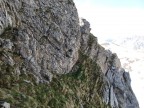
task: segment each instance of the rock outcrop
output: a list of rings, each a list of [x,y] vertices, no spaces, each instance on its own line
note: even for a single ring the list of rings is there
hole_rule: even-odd
[[[78,52],[80,44],[79,45],[80,35],[80,29],[78,21],[78,17],[74,3],[70,0],[60,0],[62,1],[54,0],[37,0],[39,1],[31,0],[27,1],[27,0],[22,1],[18,0],[10,1],[12,0],[2,0],[0,6],[1,4],[1,28],[0,33],[4,32],[4,30],[9,29],[13,29],[14,36],[9,38],[15,38],[14,41],[8,39],[3,41],[8,41],[12,43],[7,43],[12,49],[12,44],[16,48],[17,46],[16,52],[20,54],[25,60],[27,64],[27,67],[33,71],[37,78],[38,77],[43,82],[45,77],[50,77],[49,80],[51,79],[51,72],[62,74],[69,72],[74,64],[75,64],[78,58]]]
[[[1,0],[0,3],[0,99],[5,100],[10,103],[12,108],[22,108],[26,107],[35,108],[72,108],[76,107],[81,108],[106,108],[110,107],[115,108],[139,108],[137,100],[131,88],[129,74],[122,68],[119,60],[116,54],[112,54],[111,51],[108,51],[98,44],[97,38],[90,33],[90,23],[84,19],[82,19],[79,24],[79,20],[76,7],[72,0],[12,0]]]
[[[6,102],[2,101],[0,101],[0,108],[10,108],[10,104]]]
[[[84,19],[81,27],[82,33],[82,42],[81,40],[82,47],[81,49],[84,54],[88,56],[97,63],[100,67],[105,76],[105,80],[107,83],[103,92],[104,92],[104,100],[108,105],[108,103],[112,106],[110,107],[119,108],[139,108],[137,100],[132,90],[131,85],[131,80],[128,72],[125,72],[125,71],[121,66],[120,60],[118,59],[117,55],[108,50],[106,50],[97,43],[97,39],[91,34],[90,33],[89,23],[85,20]]]

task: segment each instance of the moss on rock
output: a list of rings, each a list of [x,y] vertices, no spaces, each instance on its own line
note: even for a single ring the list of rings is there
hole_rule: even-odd
[[[102,91],[104,83],[103,81],[103,77],[99,67],[96,63],[87,57],[87,56],[81,53],[78,55],[80,55],[79,59],[75,65],[70,73],[63,75],[54,75],[53,81],[49,83],[51,84],[37,84],[34,82],[35,80],[32,74],[22,74],[18,76],[18,79],[13,73],[15,69],[12,67],[8,65],[2,66],[4,65],[0,65],[1,69],[0,73],[1,75],[0,81],[1,85],[0,92],[0,98],[1,100],[5,100],[11,104],[11,108],[79,108],[82,106],[85,108],[106,108],[105,104],[103,103],[102,96],[103,95],[101,91]]]

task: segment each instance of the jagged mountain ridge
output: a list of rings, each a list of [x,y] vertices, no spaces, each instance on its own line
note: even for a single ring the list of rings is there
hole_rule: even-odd
[[[114,40],[116,39],[109,39],[112,41],[107,41],[101,45],[107,48],[105,49],[111,50],[116,53],[117,53],[121,61],[122,67],[124,67],[128,72],[129,70],[132,81],[132,87],[138,99],[140,107],[142,108],[144,107],[143,103],[143,99],[144,99],[141,93],[144,89],[144,83],[143,85],[144,77],[143,71],[144,69],[144,54],[143,56],[144,49],[143,45],[144,43],[143,41],[144,37],[142,36],[134,36],[132,37],[128,37],[120,39],[117,41]],[[115,44],[116,43],[118,44]]]
[[[9,107],[9,102],[11,107],[12,108],[23,108],[27,107],[32,108],[77,108],[106,108],[110,107],[117,108],[138,108],[139,106],[136,98],[131,88],[129,73],[122,69],[121,64],[116,54],[112,54],[111,52],[106,50],[98,44],[97,39],[90,32],[90,23],[83,18],[80,25],[76,7],[72,0],[22,0],[24,1],[16,0],[13,1],[9,0],[1,0],[0,3],[0,51],[0,94],[1,106]]]

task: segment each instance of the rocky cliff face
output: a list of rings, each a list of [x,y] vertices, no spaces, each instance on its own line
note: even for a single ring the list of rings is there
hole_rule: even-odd
[[[121,67],[120,62],[116,54],[112,54],[111,52],[106,50],[98,44],[97,39],[90,32],[90,25],[84,18],[79,22],[77,11],[75,5],[72,0],[12,0],[1,0],[0,3],[0,100],[10,103],[12,108],[60,108],[106,108],[110,107],[117,108],[139,108],[138,103],[131,88],[129,73],[125,72]]]

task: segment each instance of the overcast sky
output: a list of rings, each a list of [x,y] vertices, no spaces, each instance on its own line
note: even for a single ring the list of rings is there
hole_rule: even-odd
[[[79,16],[84,18],[88,20],[90,22],[92,30],[92,32],[95,36],[99,37],[99,41],[100,39],[115,38],[113,37],[117,38],[127,36],[132,36],[136,35],[140,36],[144,36],[144,0],[74,0],[76,4],[79,14]]]

